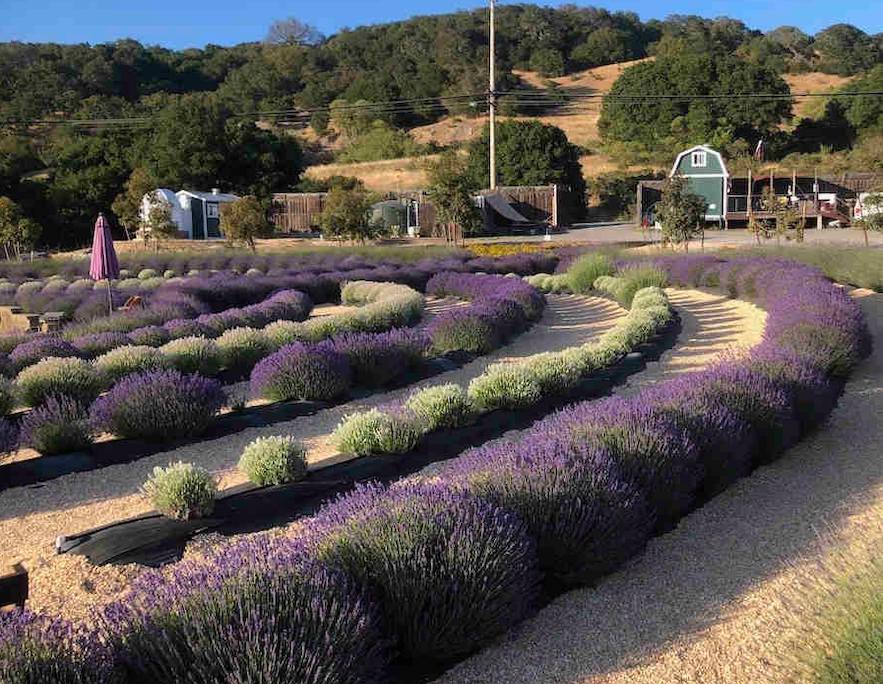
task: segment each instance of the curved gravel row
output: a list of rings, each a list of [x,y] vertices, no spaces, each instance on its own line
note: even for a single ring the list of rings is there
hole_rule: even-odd
[[[452,382],[465,384],[496,361],[564,348],[589,341],[612,327],[626,312],[608,299],[571,295],[551,296],[542,320],[507,346],[462,367],[391,392],[376,394],[287,422],[252,428],[221,438],[187,445],[128,464],[62,477],[35,488],[21,488],[0,492],[0,565],[22,560],[31,574],[31,606],[71,617],[88,617],[90,604],[109,600],[122,589],[137,567],[94,568],[79,556],[54,556],[53,545],[56,535],[80,531],[146,512],[150,507],[137,492],[153,467],[180,460],[194,462],[218,474],[221,489],[245,480],[235,467],[244,446],[257,437],[289,433],[307,442],[313,463],[329,453],[329,436],[343,415],[387,402],[423,386]],[[445,300],[431,304],[430,311],[453,305]]]

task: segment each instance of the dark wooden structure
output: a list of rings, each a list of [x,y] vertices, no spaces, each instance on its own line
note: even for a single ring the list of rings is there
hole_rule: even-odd
[[[23,609],[29,595],[29,588],[28,573],[19,563],[12,567],[10,574],[0,576],[0,608],[4,608],[8,606],[15,606]]]
[[[576,220],[579,205],[572,194],[556,185],[542,186],[518,186],[497,188],[496,192],[502,195],[518,213],[536,224],[547,224],[551,226],[566,225]],[[320,217],[325,205],[326,193],[278,193],[273,196],[272,202],[271,219],[278,233],[291,234],[318,231]],[[406,205],[408,213],[408,226],[413,228],[421,237],[445,237],[445,227],[438,223],[436,210],[425,191],[421,190],[389,192],[381,198],[385,200],[399,200]],[[483,190],[480,195],[490,194],[491,190]]]
[[[746,176],[730,176],[727,182],[726,207],[721,227],[743,227],[748,224],[749,214],[760,220],[774,218],[774,213],[765,209],[762,196],[771,186],[779,202],[789,204],[797,209],[806,222],[820,228],[836,220],[841,226],[850,223],[853,217],[853,211],[858,194],[875,188],[883,179],[876,173],[845,173],[839,176],[825,175],[814,176],[802,175],[793,172],[787,175],[777,174],[762,174],[750,178]],[[636,220],[641,225],[652,225],[654,218],[653,206],[660,200],[665,181],[650,180],[638,182],[637,193]]]

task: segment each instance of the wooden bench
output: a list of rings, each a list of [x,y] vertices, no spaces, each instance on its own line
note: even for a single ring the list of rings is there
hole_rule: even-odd
[[[60,331],[65,317],[64,312],[45,312],[39,320],[45,325],[45,331],[51,333]]]
[[[24,607],[29,595],[29,589],[28,574],[21,564],[14,564],[10,573],[0,577],[0,608],[8,606]]]

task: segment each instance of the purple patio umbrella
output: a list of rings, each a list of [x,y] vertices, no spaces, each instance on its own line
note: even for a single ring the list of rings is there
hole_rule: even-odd
[[[96,281],[105,280],[107,284],[107,289],[109,312],[113,312],[111,288],[111,280],[119,278],[120,270],[109,225],[102,212],[100,213],[95,224],[89,274],[92,279]]]

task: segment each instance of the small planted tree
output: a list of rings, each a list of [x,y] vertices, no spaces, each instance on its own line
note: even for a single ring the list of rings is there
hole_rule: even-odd
[[[455,242],[465,235],[474,234],[480,229],[481,223],[480,213],[473,200],[473,189],[467,169],[467,162],[455,152],[450,151],[443,154],[436,161],[428,163],[429,189],[428,193],[437,210],[438,218],[444,226],[444,236],[448,242]]]
[[[6,197],[0,197],[0,243],[3,247],[7,259],[15,258],[20,259],[22,254],[33,248],[42,231],[41,226],[32,220],[24,216],[19,206],[13,201]]]
[[[252,251],[256,251],[256,238],[267,237],[272,234],[272,226],[267,219],[264,208],[256,197],[248,196],[221,206],[221,228],[228,241],[232,244],[246,244]]]
[[[883,232],[883,192],[877,192],[867,196],[863,202],[863,218],[858,222],[864,233],[865,246],[869,246],[869,242],[868,231]]]
[[[142,217],[141,226],[142,239],[147,243],[152,242],[157,250],[162,241],[175,238],[178,234],[178,226],[172,221],[171,208],[169,204],[155,196],[151,196],[148,200],[148,209],[146,215]]]
[[[369,214],[374,199],[363,187],[357,186],[349,189],[339,186],[332,186],[326,198],[326,203],[320,218],[320,225],[324,236],[340,239],[347,239],[362,242],[377,235],[377,228],[370,223]]]
[[[116,216],[120,225],[125,229],[128,238],[130,232],[136,232],[140,226],[143,197],[158,187],[154,178],[144,167],[136,167],[126,181],[123,192],[117,195],[112,204],[112,210]]]
[[[795,207],[777,196],[772,188],[768,187],[763,190],[761,205],[764,211],[773,215],[772,220],[766,219],[761,220],[764,225],[763,231],[766,238],[775,233],[777,244],[781,244],[782,235],[789,236],[792,231],[796,231],[797,242],[803,242],[803,221],[799,210]]]
[[[662,192],[662,197],[656,205],[656,211],[657,219],[661,225],[664,241],[676,245],[684,244],[687,250],[689,241],[702,231],[705,211],[705,202],[703,198],[691,192],[686,178],[678,174],[667,180]]]

